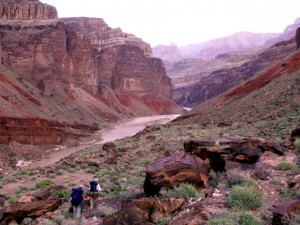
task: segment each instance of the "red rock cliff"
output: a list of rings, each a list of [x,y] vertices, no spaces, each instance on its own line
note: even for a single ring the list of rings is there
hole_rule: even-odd
[[[53,125],[57,121],[70,127],[82,127],[86,131],[85,126],[94,127],[101,124],[105,121],[115,121],[125,117],[151,115],[161,113],[178,113],[182,110],[170,100],[171,94],[171,80],[167,77],[161,60],[150,57],[152,53],[149,45],[133,35],[127,34],[118,29],[112,29],[102,19],[88,18],[78,18],[56,19],[46,20],[36,14],[35,20],[0,20],[0,44],[1,54],[0,67],[8,68],[13,73],[9,75],[9,82],[5,82],[7,73],[4,73],[2,81],[5,88],[14,88],[9,95],[4,92],[0,101],[7,106],[0,110],[0,116],[12,118],[18,119],[29,118],[50,120]],[[17,6],[21,5],[42,4],[37,1],[16,1]],[[17,105],[22,105],[22,110],[14,111],[15,104],[10,104],[13,98]],[[3,140],[8,140],[2,132]],[[48,6],[44,5],[45,13]],[[27,140],[19,137],[18,140]],[[15,129],[10,127],[10,132]],[[156,99],[159,105],[155,105]]]
[[[0,18],[5,20],[41,20],[54,19],[58,18],[56,8],[47,4],[42,3],[37,0],[27,0],[23,1],[17,0],[2,0],[0,3]]]

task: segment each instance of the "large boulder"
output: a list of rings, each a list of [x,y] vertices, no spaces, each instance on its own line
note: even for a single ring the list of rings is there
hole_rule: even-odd
[[[175,212],[182,208],[184,204],[184,199],[178,199],[170,198],[166,199],[158,200],[146,198],[141,199],[126,203],[123,204],[121,210],[111,215],[106,217],[103,222],[103,225],[121,225],[125,224],[138,225],[145,224],[143,225],[151,224],[155,223],[158,219],[169,216],[172,216],[174,212]]]
[[[285,149],[267,140],[262,138],[234,136],[223,136],[213,141],[196,141],[194,140],[185,142],[184,147],[185,151],[192,153],[198,156],[203,160],[208,161],[211,168],[216,171],[225,171],[228,166],[228,161],[236,162],[242,164],[255,164],[259,159],[262,154],[266,151],[270,151],[279,155],[283,155]]]
[[[272,225],[277,225],[286,224],[286,222],[292,219],[293,219],[293,217],[300,214],[300,200],[292,200],[283,202],[280,203],[275,205],[271,208],[270,209],[273,213]]]
[[[39,217],[48,212],[56,210],[61,204],[61,200],[59,199],[57,200],[47,200],[32,202],[26,202],[28,203],[21,202],[17,202],[10,205],[6,208],[4,210],[1,225],[8,224],[10,220],[14,220],[19,223],[26,217],[35,218]]]
[[[146,176],[144,184],[144,191],[146,196],[153,196],[158,194],[161,188],[165,188],[167,189],[182,183],[189,183],[193,184],[196,188],[209,188],[209,185],[207,175],[208,170],[203,161],[198,157],[194,155],[184,152],[178,152],[171,155],[160,159],[147,166],[146,172]]]

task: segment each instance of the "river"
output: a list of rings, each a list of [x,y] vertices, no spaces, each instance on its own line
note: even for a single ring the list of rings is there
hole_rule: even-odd
[[[147,125],[156,124],[163,124],[168,122],[174,119],[180,115],[161,115],[157,116],[153,116],[136,118],[132,120],[124,122],[117,123],[113,128],[105,129],[99,132],[101,133],[101,140],[95,140],[87,144],[83,144],[79,146],[73,147],[69,147],[63,148],[65,147],[58,148],[53,152],[49,153],[45,158],[39,161],[34,162],[25,167],[28,168],[32,168],[48,166],[53,164],[68,156],[73,153],[81,150],[88,147],[95,145],[103,144],[107,142],[113,141],[134,135],[145,128]],[[100,135],[96,135],[98,138]]]

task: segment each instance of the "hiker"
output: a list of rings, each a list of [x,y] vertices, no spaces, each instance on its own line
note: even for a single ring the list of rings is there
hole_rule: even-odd
[[[91,198],[89,199],[90,203],[90,209],[92,210],[94,208],[95,204],[95,202],[98,196],[99,196],[99,192],[101,191],[101,188],[98,182],[98,179],[97,178],[91,181],[90,182],[89,190],[87,192],[87,196]]]
[[[80,217],[81,212],[82,208],[82,204],[81,203],[83,199],[83,195],[84,191],[81,184],[77,188],[73,188],[72,191],[70,200],[73,208],[73,218],[79,219]]]

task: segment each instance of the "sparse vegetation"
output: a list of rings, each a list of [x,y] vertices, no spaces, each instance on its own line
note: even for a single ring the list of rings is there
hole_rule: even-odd
[[[66,198],[66,199],[70,198],[71,194],[71,191],[69,190],[51,190],[51,194],[55,194],[56,195],[60,198]]]
[[[279,170],[284,171],[293,169],[294,166],[292,166],[294,165],[288,162],[282,162],[278,164],[277,167]]]
[[[179,186],[172,189],[170,189],[163,194],[163,197],[167,197],[182,198],[187,199],[193,197],[204,197],[204,194],[198,192],[194,186],[190,184],[184,183],[186,184],[180,184]]]
[[[28,188],[24,186],[19,186],[16,191],[16,194],[19,194],[28,190]]]
[[[229,206],[230,207],[237,210],[254,210],[258,208],[262,205],[262,198],[261,193],[260,193],[256,190],[249,188],[243,187],[239,187],[235,186],[229,194],[227,198],[227,202]]]
[[[53,181],[48,179],[47,179],[45,180],[44,180],[35,184],[35,187],[38,188],[46,188],[49,187],[52,183],[53,185]]]
[[[155,220],[155,225],[165,225],[172,220],[171,219],[170,217],[163,217],[161,218],[156,221]]]
[[[212,219],[209,221],[209,225],[249,225],[262,225],[264,224],[254,218],[253,215],[244,213],[232,213],[230,214],[225,214],[217,218]]]

